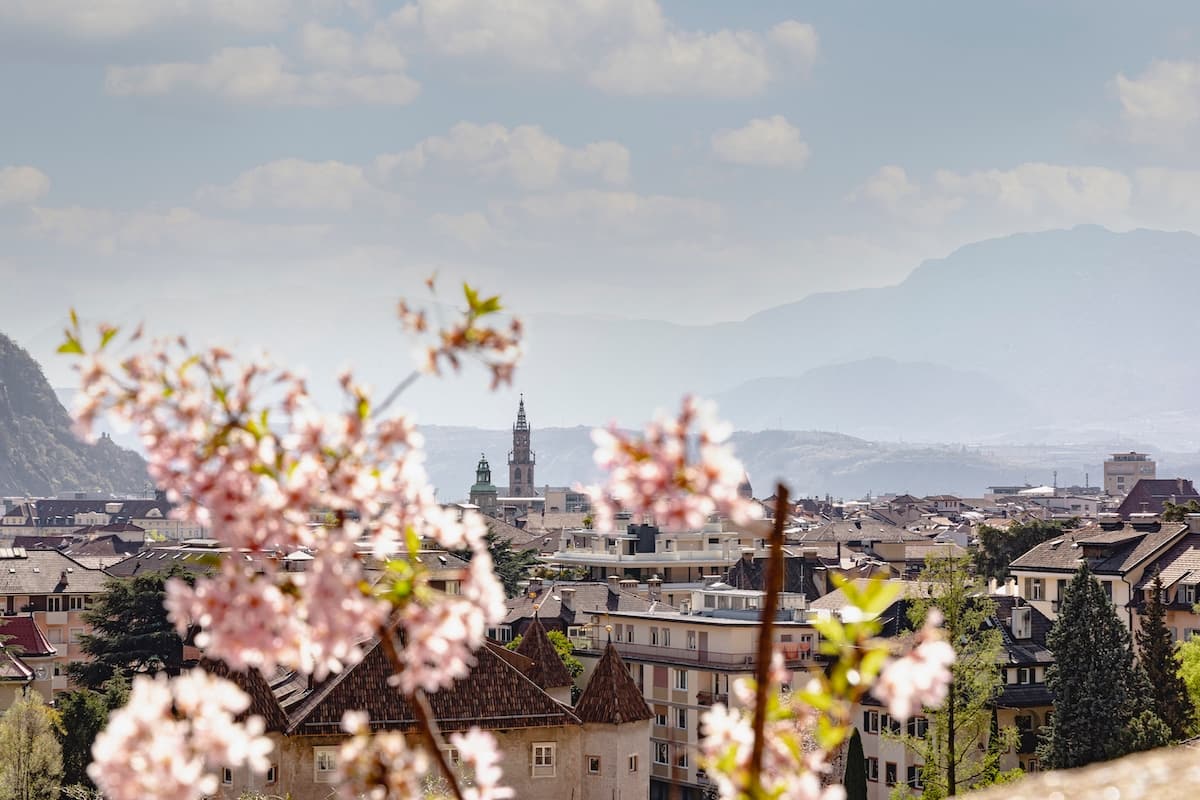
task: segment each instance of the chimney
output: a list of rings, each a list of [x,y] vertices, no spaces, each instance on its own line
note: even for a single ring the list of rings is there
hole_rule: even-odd
[[[618,591],[621,579],[619,575],[614,574],[607,576],[607,581],[609,590],[614,593]]]
[[[1032,632],[1032,608],[1026,605],[1024,606],[1016,606],[1012,609],[1011,626],[1013,638],[1017,640],[1026,640],[1031,638]]]
[[[528,581],[528,592],[532,595],[540,594],[543,584],[542,578],[538,577],[530,577]]]
[[[703,580],[703,585],[706,587],[710,587],[716,583],[720,582],[722,576],[718,575],[705,575],[707,576],[702,576]]]
[[[564,609],[573,611],[575,607],[575,596],[576,590],[572,588],[565,588],[560,590],[561,604]]]
[[[1006,579],[1005,584],[1004,594],[1014,597],[1018,596],[1017,587],[1017,579],[1014,577],[1010,577]]]
[[[661,599],[661,595],[662,579],[656,575],[655,575],[647,580],[647,584],[648,598],[651,600],[657,600]]]

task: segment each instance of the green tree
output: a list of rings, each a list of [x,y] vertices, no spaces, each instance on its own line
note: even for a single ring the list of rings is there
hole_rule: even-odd
[[[1167,500],[1163,502],[1163,509],[1159,517],[1165,522],[1181,522],[1185,521],[1189,513],[1200,513],[1200,502],[1194,499],[1190,499],[1186,504],[1177,504],[1171,501]]]
[[[91,749],[97,734],[104,727],[111,712],[125,704],[130,691],[129,682],[122,672],[118,672],[105,683],[100,692],[87,689],[81,689],[57,695],[56,702],[59,719],[57,733],[62,752],[63,774],[63,784],[68,787],[78,786],[85,790],[94,787],[86,772],[91,760]]]
[[[1059,615],[1046,641],[1056,660],[1047,672],[1047,684],[1055,698],[1055,711],[1048,726],[1043,729],[1039,752],[1045,765],[1053,769],[1069,769],[1167,743],[1169,731],[1153,712],[1148,678],[1133,657],[1130,636],[1101,587],[1083,561],[1060,601]]]
[[[68,673],[78,686],[97,690],[117,672],[127,674],[164,671],[175,675],[181,670],[183,658],[183,640],[167,617],[164,605],[166,580],[173,577],[191,580],[186,572],[177,566],[167,571],[143,574],[125,579],[108,579],[104,593],[84,616],[92,631],[80,637],[81,649],[91,660],[71,662]]]
[[[977,546],[973,556],[976,572],[985,578],[994,578],[1001,581],[1007,578],[1011,562],[1039,544],[1062,535],[1065,530],[1075,526],[1077,520],[1059,521],[1030,520],[1025,522],[1013,522],[1005,530],[982,524],[977,531]]]
[[[519,550],[515,549],[510,541],[497,535],[489,524],[485,540],[493,562],[493,568],[497,578],[503,586],[507,597],[515,597],[521,593],[519,583],[524,579],[531,568],[539,564],[538,551],[534,548]],[[461,558],[470,559],[471,551],[459,551],[454,554]]]
[[[61,749],[54,731],[56,721],[54,711],[46,706],[40,693],[29,691],[19,697],[0,719],[0,800],[51,800],[58,797],[63,769]]]
[[[573,653],[573,646],[565,634],[556,630],[548,630],[546,635],[573,679],[583,673],[583,664]],[[518,636],[505,645],[507,649],[515,651],[521,644],[524,636]]]
[[[1165,623],[1165,612],[1162,601],[1163,586],[1160,576],[1156,574],[1150,588],[1150,594],[1136,638],[1139,661],[1147,676],[1154,712],[1167,725],[1172,740],[1181,741],[1190,735],[1194,726],[1195,709],[1179,669],[1174,643]]]
[[[980,578],[973,572],[970,558],[928,558],[920,579],[928,584],[926,596],[913,603],[909,611],[909,622],[918,627],[934,608],[942,614],[948,640],[954,645],[957,659],[951,670],[952,679],[945,702],[940,709],[926,709],[924,729],[919,719],[911,723],[905,732],[888,734],[902,741],[924,764],[922,775],[925,797],[939,798],[988,785],[1000,778],[999,760],[1017,741],[1017,731],[1010,727],[992,731],[994,701],[1004,686],[998,664],[1003,662],[1004,646],[999,628],[990,622],[996,615],[996,605],[988,596]]]
[[[865,758],[859,731],[855,728],[850,738],[847,751],[847,759],[843,782],[847,800],[867,800],[867,779],[865,765]]]
[[[1200,728],[1200,636],[1194,636],[1189,640],[1179,645],[1176,652],[1179,665],[1178,674],[1186,686],[1192,705],[1195,710],[1193,723]]]

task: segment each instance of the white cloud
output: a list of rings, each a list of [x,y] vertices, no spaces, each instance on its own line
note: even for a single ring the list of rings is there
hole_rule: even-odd
[[[12,25],[26,26],[85,39],[102,39],[119,38],[139,34],[169,25],[183,27],[200,23],[251,31],[275,31],[286,25],[289,15],[296,3],[292,0],[176,0],[39,0],[4,0],[0,5],[0,21]]]
[[[28,205],[46,195],[50,188],[50,179],[45,173],[31,166],[8,166],[0,168],[0,207],[12,205]]]
[[[383,195],[367,180],[362,167],[335,161],[315,162],[298,159],[282,159],[258,166],[244,172],[227,186],[206,186],[197,193],[200,200],[215,203],[229,209],[265,208],[295,210],[331,210],[346,211],[364,203],[381,199]]]
[[[779,114],[768,118],[754,119],[741,128],[721,131],[712,136],[711,145],[716,156],[722,160],[736,164],[799,169],[805,165],[810,155],[810,148],[801,138],[799,130]]]
[[[794,21],[781,22],[766,33],[721,29],[713,31],[685,31],[667,20],[657,0],[590,0],[583,2],[508,0],[419,0],[405,19],[439,53],[450,56],[494,59],[522,68],[548,72],[579,74],[601,91],[627,95],[706,95],[731,97],[759,94],[784,68],[806,72],[817,55],[817,36],[812,26]]]
[[[913,182],[902,168],[894,165],[884,167],[857,189],[851,199],[865,199],[896,217],[918,225],[939,226],[953,215],[975,213],[999,225],[1047,227],[1085,223],[1122,224],[1131,209],[1133,185],[1129,177],[1122,172],[1095,166],[1068,166],[1031,162],[1006,170],[995,169],[964,172],[937,170],[928,184]]]
[[[233,102],[262,102],[283,105],[324,106],[348,103],[403,105],[413,101],[419,92],[419,84],[401,71],[358,74],[337,70],[304,71],[295,69],[280,50],[272,46],[224,47],[205,62],[182,62],[107,68],[106,89],[111,94],[121,96],[157,96],[183,90],[212,95]]]
[[[430,219],[431,229],[436,233],[456,240],[473,249],[478,249],[495,239],[496,232],[487,216],[480,212],[469,212],[462,214],[434,214]]]
[[[1121,105],[1121,115],[1128,126],[1130,135],[1134,140],[1162,144],[1181,145],[1184,139],[1200,122],[1200,62],[1188,61],[1160,61],[1152,63],[1140,76],[1131,79],[1122,74],[1117,75],[1114,83]]]
[[[572,148],[544,132],[539,126],[519,126],[510,129],[502,125],[461,122],[452,127],[446,136],[429,137],[408,150],[378,157],[374,165],[380,174],[413,176],[439,163],[485,178],[505,178],[526,189],[545,189],[570,178],[592,178],[608,184],[623,184],[629,180],[629,152],[623,145],[612,141],[593,142],[579,148]]]
[[[697,230],[709,231],[722,223],[724,216],[720,205],[703,199],[665,195],[647,195],[626,191],[606,191],[593,189],[534,195],[522,199],[497,211],[505,222],[511,224],[530,224],[543,227],[549,225],[556,236],[582,236],[606,239],[612,237],[626,242],[637,239],[670,239],[678,235],[693,233]]]
[[[132,254],[160,255],[167,253],[188,257],[265,255],[273,258],[285,253],[306,253],[328,233],[328,227],[323,225],[303,225],[255,224],[209,217],[187,208],[125,212],[80,206],[53,208],[33,207],[32,232],[65,245],[76,247],[103,255]]]

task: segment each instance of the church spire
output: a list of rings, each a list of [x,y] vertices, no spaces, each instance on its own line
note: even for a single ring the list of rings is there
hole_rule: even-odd
[[[522,393],[520,397],[517,420],[513,430],[528,430],[528,426]]]
[[[527,418],[522,394],[520,398],[516,423],[513,427],[513,445],[508,458],[509,474],[509,494],[514,497],[532,497],[536,494],[534,472],[536,459],[531,447],[531,432]]]

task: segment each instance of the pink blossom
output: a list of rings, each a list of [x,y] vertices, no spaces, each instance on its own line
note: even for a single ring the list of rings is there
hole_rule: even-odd
[[[127,704],[111,714],[107,727],[98,735],[92,748],[93,761],[87,773],[110,800],[189,800],[217,792],[219,769],[246,766],[261,773],[268,768],[272,743],[263,735],[264,723],[260,717],[251,717],[240,723],[235,717],[247,709],[251,699],[232,683],[197,669],[170,680],[164,675],[135,677]]]
[[[464,796],[469,800],[507,800],[516,796],[510,787],[501,786],[502,771],[499,766],[502,756],[498,751],[495,739],[491,734],[474,727],[465,732],[451,734],[449,738],[451,744],[457,749],[462,762],[470,774],[469,785],[464,791]]]
[[[932,608],[922,629],[918,634],[918,643],[908,654],[891,660],[883,669],[873,691],[876,696],[886,704],[892,717],[902,720],[910,718],[923,707],[936,708],[944,702],[951,679],[951,667],[957,658],[953,647],[941,636],[937,626],[941,624],[941,613]]]
[[[593,431],[596,464],[611,472],[608,485],[587,488],[592,498],[598,530],[611,529],[615,512],[620,509],[651,516],[661,526],[674,529],[698,529],[714,514],[724,515],[743,525],[758,515],[760,509],[737,493],[746,473],[726,442],[730,432],[728,424],[717,421],[713,403],[685,397],[678,417],[659,416],[647,426],[640,437],[633,437],[612,426],[607,430]]]

